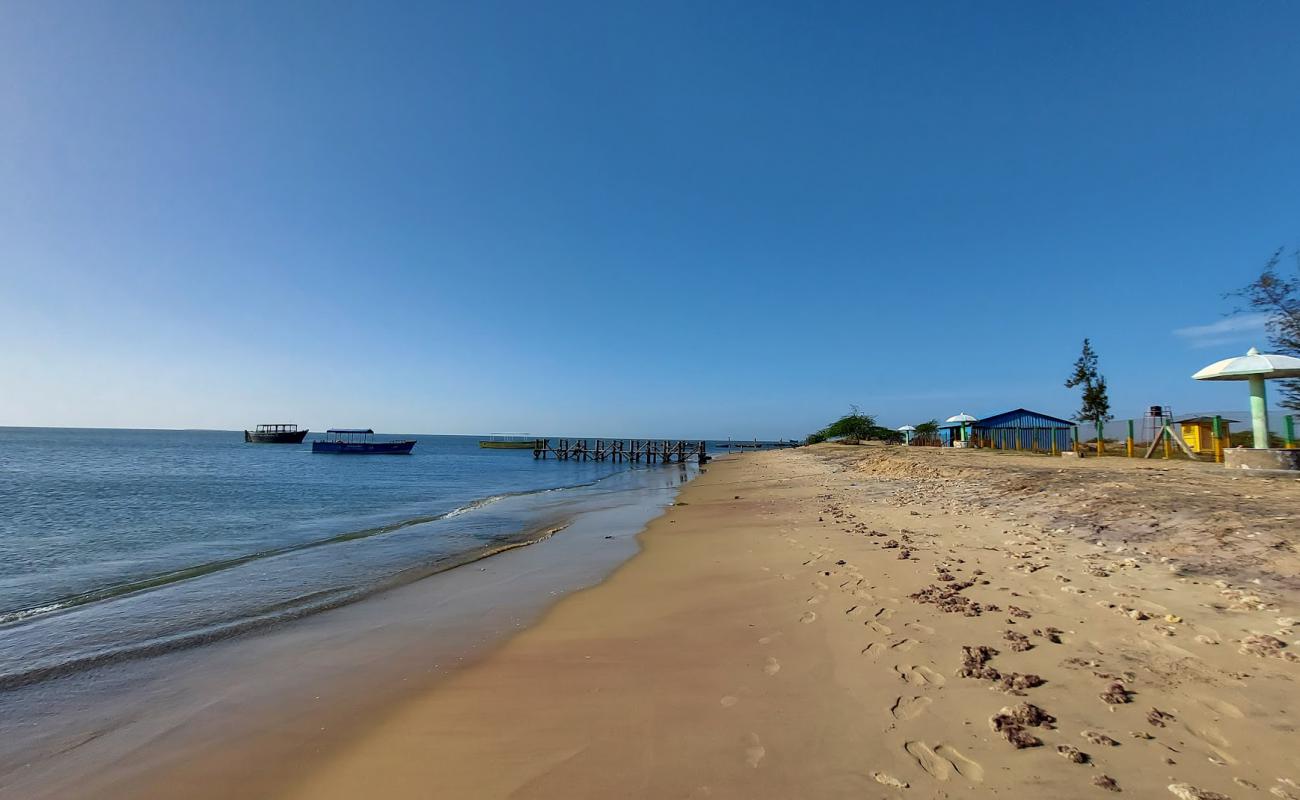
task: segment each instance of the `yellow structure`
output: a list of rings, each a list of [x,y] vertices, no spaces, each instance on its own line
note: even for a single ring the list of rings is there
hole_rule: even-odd
[[[1214,417],[1189,417],[1175,421],[1180,425],[1181,435],[1184,441],[1193,452],[1200,453],[1216,453],[1216,444],[1214,434]],[[1220,435],[1220,440],[1217,444],[1221,447],[1226,445],[1228,441],[1230,424],[1238,421],[1221,418],[1222,428]]]

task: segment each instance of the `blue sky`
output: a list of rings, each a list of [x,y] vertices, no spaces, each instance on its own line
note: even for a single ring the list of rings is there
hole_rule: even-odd
[[[0,11],[0,424],[238,428],[275,420],[417,432],[531,431],[575,434],[774,437],[804,435],[855,402],[891,424],[1025,406],[1065,416],[1077,400],[1062,384],[1084,336],[1093,338],[1120,417],[1157,402],[1182,410],[1244,408],[1244,386],[1194,384],[1192,371],[1262,341],[1258,319],[1223,320],[1233,305],[1220,295],[1250,280],[1274,248],[1300,245],[1300,47],[1300,5],[1280,3],[455,3],[116,2],[6,3]]]

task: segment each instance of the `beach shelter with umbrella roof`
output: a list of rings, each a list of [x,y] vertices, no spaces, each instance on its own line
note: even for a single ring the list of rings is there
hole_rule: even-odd
[[[916,427],[911,425],[903,425],[896,429],[904,434],[906,444],[911,444],[912,434],[916,431]]]
[[[952,440],[954,441],[969,442],[969,429],[970,423],[977,421],[977,418],[962,412],[947,419],[944,425],[939,426],[944,429],[955,430],[959,438]]]
[[[1192,375],[1193,379],[1223,381],[1228,380],[1247,381],[1250,389],[1254,448],[1266,450],[1269,446],[1269,431],[1265,387],[1265,380],[1300,377],[1300,358],[1273,354],[1262,354],[1253,346],[1246,355],[1215,362]]]

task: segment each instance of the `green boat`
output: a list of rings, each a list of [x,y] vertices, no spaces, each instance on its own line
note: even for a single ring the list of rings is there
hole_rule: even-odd
[[[529,434],[492,434],[486,439],[478,441],[480,448],[491,449],[520,449],[533,450],[536,446],[539,438]]]

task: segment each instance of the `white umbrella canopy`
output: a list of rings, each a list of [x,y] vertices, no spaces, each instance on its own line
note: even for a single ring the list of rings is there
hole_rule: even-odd
[[[897,428],[897,431],[904,433],[905,441],[910,444],[912,433],[916,431],[916,427],[911,425],[904,425]]]
[[[946,422],[953,423],[959,423],[960,441],[967,441],[967,424],[976,421],[976,418],[963,412],[947,418]]]
[[[1300,377],[1300,358],[1277,354],[1262,354],[1253,346],[1246,355],[1220,360],[1196,372],[1192,377],[1198,380],[1247,380],[1252,376],[1257,375],[1267,378],[1281,378]]]
[[[915,426],[909,425],[904,425],[897,428],[898,431],[903,432],[909,432],[917,430]]]
[[[1250,383],[1252,421],[1255,448],[1266,449],[1269,445],[1269,434],[1265,388],[1265,379],[1300,377],[1300,358],[1277,354],[1262,354],[1253,346],[1246,355],[1217,361],[1193,374],[1193,378],[1199,380],[1244,380]]]

